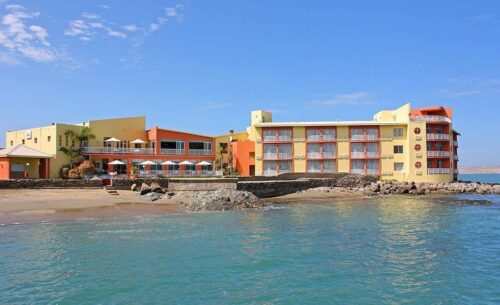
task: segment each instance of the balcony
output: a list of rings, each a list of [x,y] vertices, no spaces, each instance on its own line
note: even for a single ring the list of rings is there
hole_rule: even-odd
[[[350,137],[350,141],[379,141],[379,139],[378,135],[365,135],[367,136],[361,135],[351,135]]]
[[[316,152],[310,152],[308,153],[307,154],[307,158],[310,159],[332,159],[336,158],[336,154],[332,152],[322,152],[324,153]]]
[[[278,158],[278,154],[276,153],[264,153],[263,155],[263,159],[266,160],[277,160]]]
[[[321,135],[323,136],[317,135],[311,135],[307,136],[307,142],[332,142],[336,140],[334,136],[332,135]]]
[[[264,136],[263,141],[264,143],[275,142],[292,142],[292,138],[288,136]]]
[[[360,175],[364,174],[364,169],[360,168],[362,169],[356,168],[352,168],[351,171],[351,173],[358,174],[362,174]]]
[[[421,116],[411,116],[411,121],[418,122],[427,122],[446,123],[451,123],[451,119],[447,117],[443,116],[435,115],[423,115]]]
[[[456,161],[458,161],[459,157],[458,159],[458,155],[454,154],[456,155],[453,155],[453,159]]]
[[[448,151],[427,151],[427,157],[447,158],[451,157],[450,156],[450,152]]]
[[[292,154],[290,153],[278,153],[278,158],[282,160],[285,159],[292,159]]]
[[[459,173],[458,169],[454,169],[453,171],[454,175],[458,175]]]
[[[456,141],[454,141],[453,145],[455,146],[453,147],[458,147],[458,142]]]
[[[427,140],[433,141],[431,140],[444,141],[448,141],[450,140],[450,136],[448,134],[436,133],[428,133],[427,136]]]
[[[188,154],[194,156],[209,156],[213,154],[212,151],[213,150],[197,149],[189,149]]]
[[[381,155],[377,152],[351,152],[350,157],[351,159],[374,158],[379,158],[380,156]]]
[[[83,153],[86,154],[154,154],[154,149],[150,148],[124,148],[104,147],[84,147],[83,149]]]
[[[266,176],[275,176],[286,173],[290,173],[290,171],[286,170],[271,170],[267,169],[269,170],[264,170],[263,175]]]
[[[184,149],[161,149],[160,152],[163,155],[184,155],[185,152]]]
[[[366,172],[367,175],[378,175],[379,173],[379,169],[367,169]]]
[[[156,177],[154,176],[163,177],[177,177],[182,176],[182,177],[186,176],[190,177],[194,176],[201,177],[205,177],[216,176],[217,172],[210,170],[153,170],[145,171],[147,170],[142,170],[138,173],[140,177]]]
[[[427,171],[428,174],[450,174],[452,173],[452,169],[450,168],[428,168]]]

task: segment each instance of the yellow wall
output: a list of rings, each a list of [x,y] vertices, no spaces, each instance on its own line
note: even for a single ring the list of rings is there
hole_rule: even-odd
[[[88,121],[85,125],[90,128],[91,133],[95,135],[95,139],[89,140],[89,147],[103,147],[105,137],[114,137],[124,141],[132,141],[136,139],[140,139],[146,141],[148,140],[146,128],[146,119],[143,115],[138,117],[122,118],[115,119],[97,120]]]

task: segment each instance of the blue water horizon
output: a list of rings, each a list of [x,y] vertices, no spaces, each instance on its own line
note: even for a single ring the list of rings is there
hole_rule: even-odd
[[[458,179],[462,181],[466,181],[477,182],[485,183],[500,184],[500,174],[459,174]]]
[[[496,286],[500,279],[500,197],[495,195],[457,195],[456,199],[488,199],[495,203],[490,206],[457,206],[444,197],[415,197],[391,196],[359,201],[300,203],[267,209],[227,212],[214,212],[112,219],[95,219],[5,226],[0,229],[0,304],[499,304],[500,294]]]

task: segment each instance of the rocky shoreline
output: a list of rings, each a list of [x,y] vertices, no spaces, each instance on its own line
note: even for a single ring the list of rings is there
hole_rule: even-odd
[[[371,182],[364,180],[357,180],[355,184],[340,186],[324,186],[311,188],[297,191],[295,195],[299,197],[302,195],[305,199],[310,195],[316,193],[331,193],[332,197],[341,193],[350,195],[354,198],[389,195],[405,195],[409,196],[439,194],[458,194],[463,193],[486,194],[500,194],[500,185],[494,185],[477,183],[465,182],[441,183],[437,184],[431,183],[413,183],[390,181],[383,181]],[[222,211],[261,208],[269,204],[268,202],[258,197],[251,192],[247,191],[228,189],[223,188],[211,191],[188,191],[170,192],[163,188],[157,183],[154,182],[150,185],[143,183],[139,188],[136,184],[132,185],[131,190],[137,192],[138,195],[148,197],[152,202],[164,198],[177,200],[182,208],[187,211],[193,212],[208,211]],[[463,199],[450,201],[451,202],[458,205],[488,205],[492,203],[489,200]]]

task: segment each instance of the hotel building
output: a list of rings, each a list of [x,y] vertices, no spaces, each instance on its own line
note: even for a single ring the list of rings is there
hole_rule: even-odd
[[[144,116],[136,117],[101,120],[93,120],[78,124],[63,124],[55,123],[49,126],[7,132],[5,155],[0,150],[0,179],[18,178],[24,176],[20,173],[27,172],[29,178],[55,178],[59,176],[59,171],[62,166],[70,163],[70,159],[59,149],[63,147],[76,147],[79,143],[74,143],[64,134],[68,129],[79,133],[83,127],[88,127],[95,138],[83,143],[83,157],[92,161],[99,171],[115,171],[119,174],[129,175],[144,172],[152,175],[157,173],[198,175],[212,170],[211,165],[196,165],[202,161],[213,164],[215,153],[214,147],[215,141],[214,137],[156,127],[146,130],[146,120]],[[7,151],[11,151],[17,146],[31,149],[28,154],[24,148],[25,155],[7,155]],[[139,165],[146,160],[154,161],[157,165]],[[123,165],[107,165],[116,160],[123,162]],[[171,165],[161,165],[166,161],[172,161]],[[181,164],[184,160],[192,164]]]
[[[285,173],[334,173],[338,172],[377,175],[386,180],[425,182],[448,182],[456,179],[458,172],[457,139],[458,133],[452,129],[452,112],[450,108],[436,107],[412,109],[409,103],[397,109],[377,112],[371,121],[284,122],[272,122],[272,113],[260,110],[251,112],[251,126],[247,128],[249,139],[255,143],[255,175],[273,176]]]
[[[246,132],[233,132],[215,137],[156,127],[146,129],[146,117],[136,117],[89,121],[79,124],[63,124],[55,123],[49,126],[6,132],[6,149],[0,151],[0,179],[26,177],[37,178],[58,177],[60,168],[70,162],[69,158],[60,151],[61,147],[75,147],[78,143],[71,143],[71,139],[64,135],[68,129],[78,133],[87,126],[95,137],[83,143],[83,157],[91,161],[100,172],[114,172],[125,175],[139,174],[186,175],[204,175],[223,168],[224,174],[237,174],[241,176],[274,176],[285,173],[351,173],[377,175],[386,180],[425,182],[450,182],[458,177],[458,133],[452,129],[452,109],[442,107],[412,108],[409,103],[397,109],[381,111],[375,114],[372,120],[366,121],[284,122],[273,122],[272,113],[260,110],[251,112],[251,125]],[[109,165],[113,161],[120,161],[121,165]],[[153,161],[152,165],[140,165],[146,161]]]

